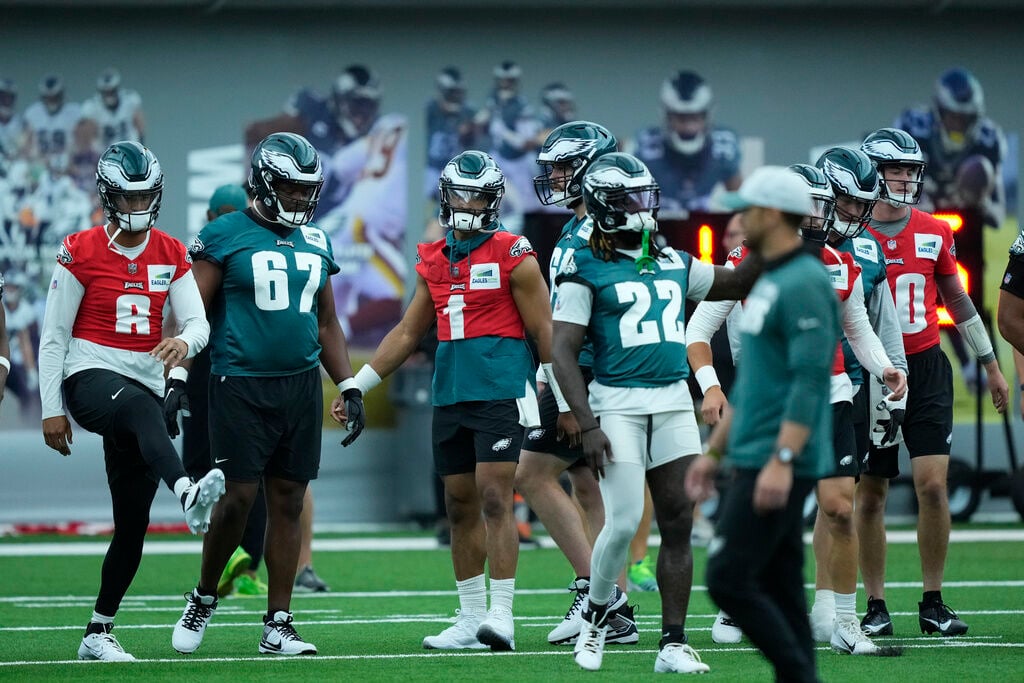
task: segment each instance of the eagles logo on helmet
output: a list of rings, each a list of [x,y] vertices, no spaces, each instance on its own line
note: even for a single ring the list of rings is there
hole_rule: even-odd
[[[254,208],[264,219],[291,227],[306,225],[312,218],[316,209],[324,179],[319,155],[305,137],[294,133],[280,132],[268,136],[256,146],[253,152],[248,183],[255,199]]]

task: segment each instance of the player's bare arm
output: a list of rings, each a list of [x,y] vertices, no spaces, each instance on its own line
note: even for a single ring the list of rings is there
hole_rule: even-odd
[[[728,268],[721,266],[714,266],[714,281],[705,299],[709,301],[722,300],[742,300],[747,296],[761,272],[763,262],[760,256],[752,251],[741,263],[734,268]]]
[[[592,474],[599,479],[603,477],[605,464],[613,460],[611,445],[607,437],[601,429],[590,407],[587,395],[587,388],[578,364],[579,353],[586,331],[584,326],[556,320],[553,324],[552,341],[552,348],[554,372],[566,401],[581,430],[581,441],[584,453]]]
[[[1024,352],[1024,299],[1001,289],[999,295],[997,314],[998,329],[1003,338],[1008,342],[1019,352]]]

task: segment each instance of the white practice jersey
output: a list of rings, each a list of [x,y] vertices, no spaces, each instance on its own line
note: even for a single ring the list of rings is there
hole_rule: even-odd
[[[96,122],[99,129],[100,149],[105,149],[114,142],[127,140],[141,143],[141,133],[136,124],[136,116],[141,110],[142,103],[141,98],[136,91],[122,88],[119,92],[119,99],[118,106],[113,110],[109,109],[103,102],[101,96],[97,94],[85,101],[82,106],[81,114],[83,119],[90,119]]]
[[[60,167],[65,166],[71,149],[74,131],[81,118],[81,106],[77,103],[71,102],[65,103],[59,111],[51,115],[42,102],[38,101],[30,105],[24,114],[26,125],[32,137],[33,154],[54,162]]]

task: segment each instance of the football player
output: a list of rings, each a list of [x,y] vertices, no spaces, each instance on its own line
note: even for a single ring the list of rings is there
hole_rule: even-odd
[[[416,291],[400,323],[385,336],[370,362],[359,370],[356,380],[366,392],[404,363],[436,319],[439,344],[435,357],[433,439],[435,467],[444,484],[447,513],[451,528],[451,550],[460,606],[455,624],[435,635],[423,638],[424,649],[515,649],[512,607],[519,542],[513,507],[513,482],[525,427],[538,427],[539,418],[533,385],[534,363],[525,339],[527,332],[536,342],[542,364],[550,364],[550,307],[547,288],[530,242],[507,231],[498,219],[505,189],[505,176],[489,154],[473,150],[458,155],[445,166],[439,181],[442,225],[451,229],[444,239],[418,246]],[[562,422],[572,444],[579,440],[579,430],[574,424]],[[490,573],[491,606],[488,611],[484,572],[485,561]]]
[[[163,180],[160,164],[150,150],[132,141],[112,144],[101,156],[96,173],[97,188],[108,223],[66,237],[59,250],[47,299],[39,352],[40,388],[43,406],[42,431],[46,445],[66,456],[71,454],[72,428],[64,408],[83,428],[102,435],[115,530],[102,567],[99,596],[77,654],[81,660],[132,661],[111,632],[117,610],[140,564],[151,505],[161,479],[180,499],[189,528],[195,535],[208,531],[211,509],[224,492],[224,474],[215,468],[195,484],[188,478],[170,438],[177,435],[186,372],[179,364],[205,347],[210,332],[185,245],[154,227],[161,203]],[[179,334],[160,339],[165,303],[179,322]]]
[[[25,124],[24,117],[15,111],[15,106],[17,99],[17,87],[13,80],[6,78],[0,78],[0,159],[10,161],[20,156],[27,142],[27,130]]]
[[[704,78],[692,71],[683,70],[661,84],[660,99],[665,112],[665,120],[663,126],[647,128],[638,132],[632,144],[632,150],[651,170],[662,188],[663,205],[666,210],[707,210],[709,197],[717,186],[722,185],[729,190],[736,190],[741,183],[739,138],[733,130],[711,124],[713,97],[711,88]]]
[[[751,259],[736,271],[701,263],[686,252],[655,245],[660,188],[646,166],[633,155],[609,152],[591,164],[582,182],[583,200],[594,227],[586,245],[561,262],[556,279],[558,294],[553,315],[555,373],[582,434],[582,450],[593,475],[599,479],[606,521],[593,546],[588,604],[582,614],[584,623],[573,652],[577,664],[586,670],[600,670],[611,621],[619,607],[615,585],[643,513],[646,481],[663,541],[656,566],[662,601],[662,636],[654,671],[692,673],[710,670],[688,644],[684,629],[693,571],[690,543],[693,504],[678,487],[693,456],[702,450],[688,385],[683,316],[686,299],[743,298],[758,272],[758,259]],[[579,364],[579,354],[586,335],[593,344],[593,374],[589,396]]]
[[[302,539],[302,516],[308,483],[317,477],[320,464],[323,405],[320,365],[339,389],[331,408],[350,431],[342,443],[346,447],[358,437],[365,425],[361,395],[353,379],[345,337],[336,318],[330,276],[338,272],[326,234],[311,223],[323,181],[320,157],[308,140],[294,133],[272,133],[253,152],[248,182],[253,208],[224,214],[201,229],[191,248],[197,282],[212,321],[210,411],[211,454],[227,480],[225,504],[218,506],[204,548],[199,584],[186,595],[186,606],[172,633],[172,647],[185,655],[198,649],[217,605],[217,588],[225,566],[239,544],[262,479],[267,502],[268,595],[258,652],[282,655],[316,654],[318,648],[297,634],[290,607]]]
[[[94,141],[101,150],[118,140],[127,140],[143,142],[145,129],[141,98],[136,91],[122,87],[120,72],[113,68],[106,68],[97,79],[97,93],[83,103],[81,112],[82,118],[81,124],[85,130],[84,136]]]
[[[72,149],[73,136],[81,117],[81,108],[78,103],[65,101],[65,88],[63,80],[60,76],[51,74],[44,77],[39,84],[39,100],[31,104],[24,113],[25,124],[29,132],[28,146],[31,156],[40,160],[52,171],[63,171],[67,167]]]
[[[987,226],[999,227],[1005,216],[1005,187],[1001,167],[1006,157],[1006,141],[1001,127],[985,115],[985,99],[981,84],[969,70],[956,66],[943,72],[937,80],[931,105],[908,109],[902,113],[894,124],[894,128],[906,131],[917,140],[926,163],[922,196],[919,200],[925,211],[978,207],[983,211]]]
[[[471,148],[475,135],[473,120],[475,109],[466,102],[466,86],[460,70],[452,65],[442,69],[436,76],[437,96],[429,101],[426,107],[427,151],[427,162],[424,178],[426,183],[425,196],[430,200],[436,216],[438,200],[437,180],[448,161],[464,149]]]
[[[946,483],[952,434],[952,376],[949,361],[939,345],[938,299],[942,301],[969,347],[986,368],[993,405],[1000,414],[1008,408],[1008,386],[999,368],[986,328],[958,278],[954,240],[949,224],[913,207],[917,200],[921,158],[912,138],[899,136],[901,150],[894,156],[894,145],[881,143],[878,132],[868,137],[862,149],[877,164],[884,194],[873,210],[868,229],[881,246],[902,333],[909,372],[908,400],[902,426],[903,440],[910,455],[912,475],[918,504],[918,533],[924,593],[919,604],[919,625],[923,632],[948,636],[966,634],[968,626],[942,599],[941,588],[949,539],[950,517]],[[892,625],[884,599],[885,541],[884,512],[890,479],[898,475],[898,446],[872,450],[858,486],[856,507],[861,544],[861,572],[870,603],[861,625],[871,634],[892,634]]]
[[[604,510],[597,482],[589,471],[581,449],[568,443],[564,436],[567,430],[564,423],[572,418],[564,398],[549,388],[540,395],[541,426],[528,432],[517,470],[515,485],[568,560],[577,576],[568,589],[576,594],[564,618],[547,636],[552,645],[573,644],[583,625],[582,613],[587,604],[593,541],[604,524]],[[552,308],[557,302],[556,276],[562,262],[568,261],[578,249],[587,249],[593,227],[582,198],[583,177],[589,166],[605,154],[616,151],[618,141],[604,126],[586,121],[574,121],[554,127],[537,154],[537,161],[542,171],[534,180],[537,196],[542,205],[572,210],[574,214],[561,230],[552,252],[549,268]],[[612,601],[614,614],[606,642],[633,644],[640,638],[625,594],[617,588]],[[592,379],[593,347],[587,342],[580,351],[579,369],[587,383]],[[567,472],[579,507],[566,493],[559,482],[562,472]],[[541,367],[536,380],[546,383],[549,367]]]

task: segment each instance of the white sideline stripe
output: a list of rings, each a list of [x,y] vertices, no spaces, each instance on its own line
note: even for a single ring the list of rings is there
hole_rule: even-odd
[[[426,537],[314,539],[313,550],[319,552],[441,550],[434,538]],[[101,556],[106,553],[109,541],[96,541],[56,543],[0,543],[0,557],[53,556]],[[1009,529],[987,530],[962,529],[951,531],[950,543],[973,542],[1011,542],[1024,541],[1024,529]],[[202,541],[147,541],[144,550],[145,555],[201,554]],[[887,531],[887,542],[893,544],[917,544],[917,534],[914,530]],[[547,536],[536,539],[542,548],[556,548],[554,542]],[[660,536],[651,535],[649,546],[660,546]],[[804,533],[804,544],[811,543],[811,532]]]
[[[292,599],[305,600],[309,599],[318,600],[330,598],[362,598],[377,599],[415,597],[434,597],[457,596],[457,590],[433,590],[421,591],[399,590],[397,591],[363,591],[351,592],[301,593],[293,594]],[[54,606],[54,603],[68,603],[60,606],[76,606],[77,602],[95,603],[95,596],[0,596],[0,603],[36,603],[40,606]],[[987,588],[992,587],[1013,588],[1024,587],[1024,580],[1005,580],[983,581],[965,580],[967,581],[944,581],[943,588]],[[182,596],[176,595],[152,595],[128,596],[122,605],[126,606],[147,602],[170,601],[183,601]],[[565,588],[541,589],[516,588],[515,595],[564,595],[568,592]],[[884,586],[888,589],[921,589],[921,583],[917,581],[910,582],[887,582]],[[703,592],[707,590],[704,585],[693,585],[692,592]],[[814,583],[806,583],[804,587],[809,589],[814,587]]]
[[[501,652],[472,651],[468,652],[443,652],[365,655],[317,655],[313,657],[293,656],[225,657],[202,658],[190,655],[172,658],[138,659],[133,663],[153,663],[166,664],[191,663],[270,662],[300,662],[307,665],[325,661],[378,660],[392,660],[451,657],[524,657],[551,656],[568,657],[568,649],[562,649],[547,651]],[[972,648],[1024,648],[1024,643],[990,643],[968,642],[960,640],[945,639],[935,642],[903,645],[904,648],[929,649]],[[72,660],[49,660],[0,662],[0,667],[45,666],[55,665],[64,666],[71,664],[82,665],[111,665],[107,662]],[[658,649],[615,649],[604,651],[605,656],[656,654]],[[758,651],[751,647],[733,647],[729,648],[704,648],[703,653],[753,653]],[[826,645],[814,648],[820,652],[830,652],[831,648]]]

